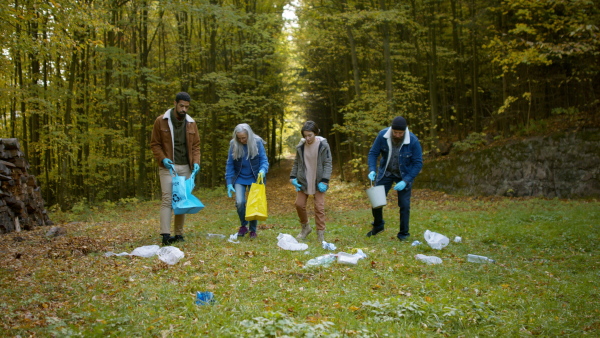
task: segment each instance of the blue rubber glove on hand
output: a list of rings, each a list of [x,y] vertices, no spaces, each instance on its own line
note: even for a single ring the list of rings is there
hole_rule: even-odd
[[[375,171],[371,171],[368,175],[369,180],[374,181],[376,177],[376,175]]]
[[[406,182],[402,181],[401,181],[395,185],[394,190],[400,191],[404,189],[406,186]]]
[[[258,177],[258,179],[264,179],[265,173],[265,172],[262,168],[259,172]]]
[[[193,170],[193,174],[195,175],[200,169],[200,165],[196,163],[194,163]]]
[[[235,189],[232,184],[228,184],[227,187],[227,191],[229,199],[230,198],[232,197],[232,193],[235,193]]]
[[[173,169],[173,163],[170,159],[166,158],[162,160],[162,162],[165,168],[169,170]]]
[[[297,179],[291,179],[290,181],[292,185],[294,185],[296,187],[296,191],[300,191],[302,186],[302,185],[298,183]]]
[[[323,193],[327,191],[328,187],[328,185],[322,182],[321,181],[318,185],[318,187],[319,191]]]

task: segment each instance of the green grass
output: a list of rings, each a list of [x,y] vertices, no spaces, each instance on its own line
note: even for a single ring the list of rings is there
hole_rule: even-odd
[[[170,267],[156,258],[104,257],[105,251],[128,252],[142,245],[158,244],[158,201],[139,203],[133,201],[126,207],[116,205],[86,212],[85,221],[61,224],[68,232],[67,236],[51,239],[44,238],[46,229],[3,235],[0,250],[5,257],[0,264],[0,304],[3,336],[167,337],[207,336],[218,337],[264,336],[281,337],[322,337],[530,336],[600,336],[599,248],[600,206],[598,202],[500,198],[484,200],[443,196],[430,199],[413,198],[410,242],[395,240],[397,229],[397,209],[392,201],[384,212],[388,230],[372,238],[365,237],[371,217],[367,206],[346,209],[337,202],[335,189],[327,203],[328,217],[326,240],[345,252],[360,248],[369,256],[354,266],[334,264],[328,267],[302,268],[308,260],[328,252],[316,244],[316,233],[309,235],[309,253],[282,250],[276,245],[278,233],[298,234],[299,226],[293,206],[261,223],[258,240],[242,239],[238,245],[222,239],[206,239],[206,233],[233,234],[236,230],[237,218],[232,201],[212,192],[199,193],[207,207],[198,214],[188,216],[184,243],[178,246],[186,255],[179,263]],[[450,237],[462,236],[462,243],[452,242],[440,252],[426,245],[410,246],[413,240],[424,242],[423,233],[428,229]],[[215,305],[199,306],[194,303],[196,291],[212,291],[217,301]],[[468,253],[484,255],[496,260],[497,264],[476,264],[465,261]],[[440,265],[427,265],[413,258],[418,253],[439,256],[444,262]],[[79,215],[56,213],[51,216],[56,221],[74,221]]]

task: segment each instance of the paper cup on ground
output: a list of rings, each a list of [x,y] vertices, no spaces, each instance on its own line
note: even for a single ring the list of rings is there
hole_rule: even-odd
[[[382,184],[378,186],[374,186],[366,190],[368,196],[372,206],[374,209],[383,207],[387,204],[387,200],[385,192],[385,188]]]

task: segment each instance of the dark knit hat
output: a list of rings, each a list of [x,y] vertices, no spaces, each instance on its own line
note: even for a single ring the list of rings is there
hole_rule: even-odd
[[[184,101],[191,102],[191,98],[189,94],[185,92],[180,92],[176,94],[175,102],[178,102],[182,100]]]
[[[398,116],[393,119],[392,124],[391,126],[393,130],[405,130],[407,126],[407,122],[406,121],[403,117],[399,116]]]

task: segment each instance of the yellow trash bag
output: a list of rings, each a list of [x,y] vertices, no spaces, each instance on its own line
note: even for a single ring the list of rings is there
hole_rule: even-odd
[[[263,177],[259,177],[256,183],[252,183],[250,190],[247,201],[245,219],[248,221],[256,220],[263,221],[267,219],[267,203],[265,185],[263,181]]]

